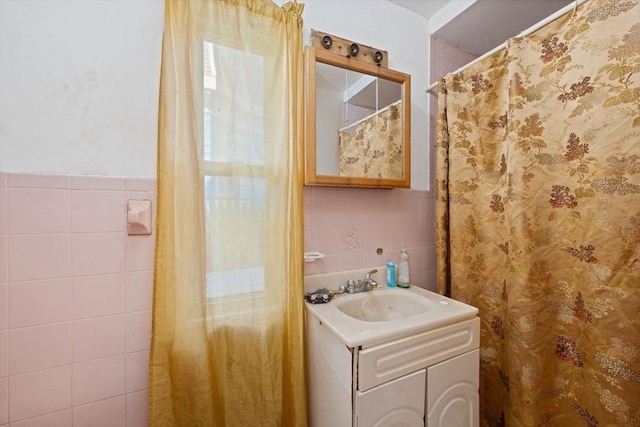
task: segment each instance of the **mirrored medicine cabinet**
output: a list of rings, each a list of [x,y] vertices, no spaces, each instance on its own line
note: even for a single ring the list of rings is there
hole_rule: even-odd
[[[305,51],[305,185],[345,187],[396,188],[410,188],[410,75],[308,46]]]

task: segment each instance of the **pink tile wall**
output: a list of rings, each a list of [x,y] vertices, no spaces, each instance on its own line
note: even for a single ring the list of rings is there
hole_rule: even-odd
[[[154,244],[155,236],[127,236],[125,229],[126,202],[130,199],[151,199],[155,207],[155,180],[94,177],[54,176],[0,173],[0,426],[147,426],[148,357],[150,340]],[[401,247],[406,247],[411,255],[412,282],[419,286],[433,290],[435,281],[434,196],[430,191],[304,187],[305,251],[321,251],[327,255],[323,260],[305,264],[305,275],[385,265],[387,259],[395,260]],[[375,253],[378,248],[384,249],[382,256]]]
[[[319,251],[325,253],[325,258],[305,265],[305,275],[316,274],[385,265],[388,258],[396,261],[400,248],[406,246],[410,255],[411,280],[415,285],[435,291],[436,272],[435,267],[435,208],[436,142],[437,91],[432,91],[429,119],[430,137],[430,191],[308,187],[304,189],[305,238],[304,251]],[[477,56],[441,40],[432,39],[430,73],[432,82],[474,60]],[[377,248],[383,248],[383,255],[376,254]]]
[[[316,274],[385,265],[388,258],[397,262],[397,256],[401,247],[406,247],[411,257],[410,262],[412,282],[420,287],[435,290],[435,191],[305,187],[304,192],[305,237],[304,251],[319,251],[325,253],[325,258],[305,265],[305,275]],[[432,39],[431,78],[432,82],[474,60],[477,56],[441,40]],[[437,109],[437,91],[433,91],[430,104],[430,188],[435,189],[436,161],[435,140]],[[378,248],[384,249],[382,256],[375,253]]]
[[[305,263],[305,275],[383,266],[389,258],[397,263],[397,258],[401,248],[406,247],[410,255],[411,280],[415,285],[434,290],[435,282],[434,200],[432,192],[424,191],[396,189],[387,190],[377,189],[305,187],[304,192],[305,240],[304,245],[305,251],[318,251],[324,253],[325,257],[312,263]],[[384,251],[381,255],[376,254],[379,247]]]
[[[431,43],[431,55],[430,68],[431,82],[433,82],[449,73],[453,72],[469,63],[478,57],[477,55],[464,50],[441,39],[432,38]]]
[[[150,341],[154,244],[155,236],[127,236],[126,231],[126,202],[131,199],[149,199],[156,203],[155,179],[141,179],[0,173],[0,426],[23,427],[110,426],[147,426],[148,361]]]

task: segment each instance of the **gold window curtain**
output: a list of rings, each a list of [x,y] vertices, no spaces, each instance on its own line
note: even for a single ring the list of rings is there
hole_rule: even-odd
[[[640,426],[640,1],[591,0],[529,36],[510,40],[508,48],[440,81],[438,125],[437,228],[439,290],[479,308],[481,320],[480,361],[481,426]]]
[[[158,159],[158,207],[149,398],[149,423],[153,426],[306,426],[306,394],[303,347],[302,224],[302,114],[302,5],[293,1],[280,7],[269,0],[166,0],[160,96]]]

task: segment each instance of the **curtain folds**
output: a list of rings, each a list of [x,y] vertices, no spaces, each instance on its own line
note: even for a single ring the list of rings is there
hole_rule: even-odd
[[[481,319],[481,426],[640,425],[640,193],[640,1],[625,2],[593,0],[528,37],[511,39],[507,48],[454,75],[447,76],[439,84],[437,206],[438,290],[479,308]]]
[[[160,97],[158,159],[158,207],[152,341],[150,360],[149,423],[154,426],[306,426],[306,394],[303,347],[302,129],[302,5],[293,1],[280,7],[268,0],[166,0]]]
[[[402,143],[402,99],[368,116],[363,118],[348,126],[338,131],[339,151],[339,176],[396,179],[403,179],[402,167],[403,163],[401,141]]]

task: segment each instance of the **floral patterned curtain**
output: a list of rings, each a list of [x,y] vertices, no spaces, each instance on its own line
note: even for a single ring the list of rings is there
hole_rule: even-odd
[[[440,82],[439,100],[437,202],[438,290],[481,309],[481,426],[640,426],[640,1],[592,0],[529,36],[510,40],[508,48]]]
[[[339,142],[340,176],[395,179],[402,179],[403,173],[402,137],[403,139],[402,101],[400,100],[377,112],[357,122],[346,128],[341,129],[338,134]]]

